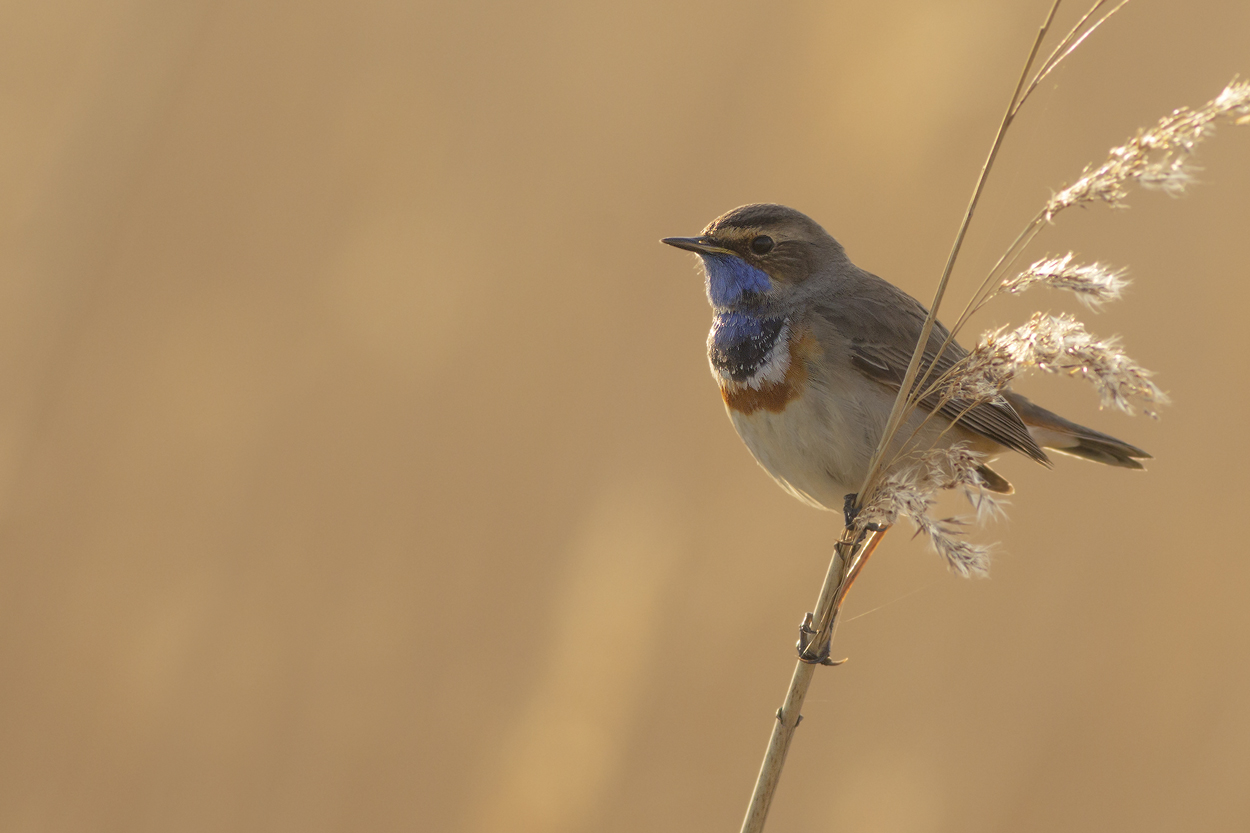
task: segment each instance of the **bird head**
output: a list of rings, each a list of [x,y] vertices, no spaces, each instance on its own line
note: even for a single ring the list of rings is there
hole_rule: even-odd
[[[712,221],[698,237],[674,237],[662,239],[663,243],[699,254],[703,265],[709,301],[716,310],[784,306],[810,278],[826,273],[846,260],[843,248],[820,225],[799,211],[777,204],[749,204],[732,210]]]

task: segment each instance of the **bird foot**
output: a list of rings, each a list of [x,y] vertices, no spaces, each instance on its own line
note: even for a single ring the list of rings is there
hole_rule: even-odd
[[[857,494],[853,493],[845,495],[844,502],[844,516],[846,528],[851,528],[855,525],[855,520],[862,508],[862,507],[857,508],[855,505],[858,498]],[[888,528],[884,525],[875,522],[864,524],[864,529],[876,532],[883,531]]]
[[[845,663],[848,659],[834,660],[830,659],[832,635],[825,643],[818,653],[809,653],[812,640],[818,633],[812,628],[814,616],[809,611],[801,622],[799,639],[796,645],[799,660],[808,664],[817,664],[827,666],[837,666]]]

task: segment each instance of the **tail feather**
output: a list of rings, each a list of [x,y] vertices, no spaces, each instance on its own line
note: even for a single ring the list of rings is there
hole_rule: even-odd
[[[1150,459],[1151,455],[1143,450],[1104,433],[1076,424],[1033,403],[1021,395],[1012,392],[1004,395],[1024,422],[1039,445],[1061,453],[1076,456],[1109,465],[1133,469],[1144,469],[1141,459]]]
[[[981,478],[981,482],[984,488],[989,491],[1001,494],[1009,495],[1014,493],[1014,488],[1012,484],[999,474],[986,465],[981,465],[976,470]]]
[[[1133,448],[1122,443],[1109,444],[1096,439],[1084,438],[1078,438],[1078,444],[1070,447],[1053,447],[1056,452],[1080,457],[1113,466],[1142,470],[1144,466],[1139,460],[1143,458],[1149,458],[1149,454],[1139,454],[1136,458],[1126,451],[1124,447]]]

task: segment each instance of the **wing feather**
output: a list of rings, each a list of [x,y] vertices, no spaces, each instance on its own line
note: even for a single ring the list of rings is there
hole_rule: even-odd
[[[851,267],[852,271],[843,275],[836,295],[812,306],[813,313],[848,342],[852,366],[865,376],[896,391],[900,388],[927,313],[922,305],[897,287],[867,272]],[[939,397],[931,395],[919,404],[927,410],[937,409],[938,413],[965,428],[1049,466],[1050,460],[1034,440],[1017,412],[1004,397],[978,404],[956,399],[938,405]],[[968,352],[953,341],[939,358],[936,352],[949,333],[939,322],[933,329],[923,359],[921,373],[936,361],[930,379],[936,378],[947,371]]]
[[[949,399],[936,408],[938,413],[970,430],[1042,463],[1049,463],[1047,456],[1033,439],[1020,417],[1004,398],[999,397],[994,400],[976,404],[960,399]],[[852,364],[867,377],[886,385],[896,391],[900,388],[911,356],[888,345],[852,341]],[[953,356],[949,348],[938,361],[930,378],[936,378],[949,370],[961,356]],[[940,342],[924,353],[920,376],[932,362]],[[931,412],[940,400],[937,394],[932,394],[919,404]]]

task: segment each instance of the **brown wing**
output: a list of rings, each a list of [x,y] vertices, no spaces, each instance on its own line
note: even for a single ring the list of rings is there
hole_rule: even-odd
[[[1024,454],[1041,463],[1050,465],[1049,459],[1033,439],[1019,415],[1002,396],[988,402],[975,404],[959,399],[948,400],[937,409],[938,413],[952,421],[999,444]],[[897,391],[901,386],[911,355],[891,346],[877,343],[852,342],[852,364],[864,375]],[[963,352],[953,344],[937,362],[930,379],[936,378],[951,368]],[[920,376],[933,361],[939,342],[924,353]],[[927,410],[933,411],[940,398],[933,393],[919,404]]]
[[[839,275],[839,280],[828,299],[814,304],[812,312],[850,342],[852,364],[864,375],[897,391],[900,387],[927,313],[922,305],[906,293],[872,274],[852,266]],[[968,401],[951,400],[938,407],[938,397],[930,395],[920,405],[930,411],[937,407],[939,413],[967,429],[1049,466],[1049,459],[1032,437],[1018,414],[1004,398],[974,405]],[[968,353],[953,341],[937,360],[930,378],[938,378]],[[948,332],[939,322],[932,331],[920,373],[933,362]]]

